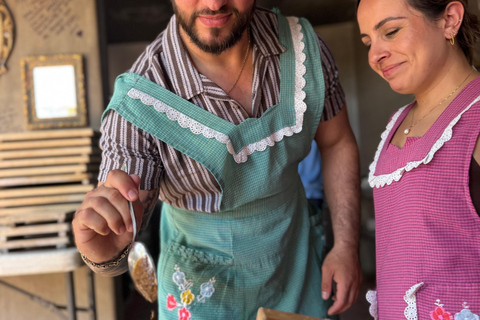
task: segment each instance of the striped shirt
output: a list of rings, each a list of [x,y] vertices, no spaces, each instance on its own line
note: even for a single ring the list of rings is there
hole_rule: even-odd
[[[120,168],[125,159],[132,163],[130,173],[137,173],[142,179],[140,188],[144,190],[160,189],[160,200],[173,206],[194,211],[215,212],[219,210],[221,190],[216,180],[205,167],[125,120],[117,113],[112,111],[104,117],[101,128],[102,136],[100,143],[102,150],[102,161],[100,167],[99,181],[105,181],[109,171]],[[234,124],[239,124],[249,117],[245,110],[216,84],[196,70],[183,45],[179,33],[175,16],[173,16],[166,29],[147,47],[134,64],[130,71],[148,79],[173,92],[184,99]],[[250,27],[253,49],[252,117],[260,117],[270,107],[278,103],[280,86],[280,54],[286,50],[278,41],[278,25],[275,13],[265,9],[256,8],[251,21]],[[333,57],[322,39],[317,36],[322,62],[326,90],[325,105],[321,121],[325,121],[334,117],[344,105],[345,97],[338,79],[338,72]]]

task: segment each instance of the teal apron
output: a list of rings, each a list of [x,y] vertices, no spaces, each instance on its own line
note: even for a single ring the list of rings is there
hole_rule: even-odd
[[[321,269],[324,253],[324,240],[319,209],[308,204],[297,170],[298,164],[308,153],[323,110],[324,86],[322,69],[316,36],[307,20],[288,19],[278,14],[280,41],[287,51],[280,56],[281,74],[280,99],[278,104],[269,108],[260,118],[249,118],[237,126],[181,98],[173,93],[136,74],[123,74],[117,79],[114,96],[107,110],[115,110],[127,120],[205,166],[217,180],[222,192],[219,212],[211,213],[191,211],[164,204],[160,223],[161,251],[158,266],[159,288],[159,319],[229,319],[255,319],[258,308],[263,307],[325,318],[331,301],[324,302],[321,297]]]

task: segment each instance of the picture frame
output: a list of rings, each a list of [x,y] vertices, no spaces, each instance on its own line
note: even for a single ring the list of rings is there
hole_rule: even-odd
[[[62,54],[48,56],[44,55],[38,56],[33,56],[22,58],[20,62],[23,90],[24,110],[27,128],[30,130],[45,129],[52,129],[74,127],[82,127],[87,125],[87,113],[85,89],[85,77],[83,69],[83,57],[79,54]]]

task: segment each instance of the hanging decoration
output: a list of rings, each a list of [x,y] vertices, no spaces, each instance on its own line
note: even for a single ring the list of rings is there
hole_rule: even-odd
[[[0,75],[4,74],[8,71],[6,65],[6,63],[11,53],[13,47],[14,39],[14,22],[9,10],[4,0],[0,0]]]

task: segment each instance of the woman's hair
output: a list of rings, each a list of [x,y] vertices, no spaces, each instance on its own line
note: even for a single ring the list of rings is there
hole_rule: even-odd
[[[464,17],[457,35],[457,42],[470,63],[472,63],[473,57],[473,50],[475,43],[480,39],[480,23],[478,18],[470,11],[468,4],[468,0],[405,0],[411,7],[420,12],[428,19],[431,21],[439,20],[450,2],[457,1],[461,3],[465,10]],[[360,2],[359,0],[357,2],[357,9]]]

